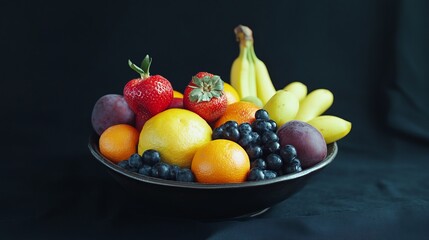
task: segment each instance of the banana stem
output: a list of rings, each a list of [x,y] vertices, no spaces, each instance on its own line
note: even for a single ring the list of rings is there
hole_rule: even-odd
[[[249,46],[249,44],[253,44],[253,35],[252,31],[249,27],[241,25],[238,25],[234,30],[234,32],[236,36],[236,40],[240,42],[241,45],[245,46]]]

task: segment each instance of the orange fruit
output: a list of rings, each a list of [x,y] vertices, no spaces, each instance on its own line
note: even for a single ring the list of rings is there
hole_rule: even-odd
[[[228,105],[226,110],[224,114],[217,120],[214,127],[218,127],[227,121],[232,120],[236,121],[239,124],[246,122],[251,123],[255,120],[255,112],[261,108],[259,107],[253,103],[242,101],[240,101],[235,103]]]
[[[180,92],[176,90],[173,90],[173,98],[183,98],[183,94]]]
[[[229,84],[225,82],[224,83],[224,94],[225,94],[227,99],[227,103],[230,104],[240,101],[240,98],[238,93],[234,87],[233,87]]]
[[[137,152],[137,146],[139,137],[139,133],[137,129],[127,124],[118,124],[110,127],[105,130],[101,135],[99,139],[99,147],[101,154],[111,161],[115,163],[128,159],[131,155]]]
[[[152,149],[157,150],[160,154],[163,161],[170,164],[182,167],[190,167],[192,159],[198,148],[199,148],[211,140],[212,130],[209,124],[197,114],[189,110],[177,108],[171,108],[155,115],[145,123],[140,133],[138,145],[138,152],[141,156],[145,150]]]
[[[245,181],[250,168],[250,160],[245,150],[238,144],[230,140],[220,139],[213,140],[197,150],[192,160],[191,169],[195,176],[197,182],[204,183],[210,183],[214,184],[223,183],[240,183]]]

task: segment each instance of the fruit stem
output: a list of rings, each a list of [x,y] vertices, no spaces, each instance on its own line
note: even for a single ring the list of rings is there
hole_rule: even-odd
[[[234,32],[236,36],[236,40],[239,41],[242,46],[246,47],[252,44],[253,44],[253,38],[252,31],[249,27],[242,25],[238,25],[234,30]]]
[[[149,71],[152,60],[153,59],[148,56],[150,55],[146,55],[142,62],[140,67],[131,62],[131,60],[128,60],[128,63],[129,67],[135,71],[140,74],[141,78],[144,79],[148,78],[150,75]]]

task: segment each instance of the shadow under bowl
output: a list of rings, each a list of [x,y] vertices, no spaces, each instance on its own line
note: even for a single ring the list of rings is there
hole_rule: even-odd
[[[285,200],[300,190],[306,185],[309,179],[333,161],[338,152],[338,148],[336,143],[327,144],[327,157],[322,161],[315,165],[300,172],[281,176],[268,180],[247,182],[235,184],[207,184],[182,182],[160,179],[143,175],[125,170],[109,160],[102,155],[99,150],[98,143],[99,136],[95,133],[90,136],[88,145],[89,149],[92,154],[116,180],[123,187],[129,192],[131,196],[136,198],[145,212],[161,216],[200,219],[218,219],[235,218],[255,216],[264,212],[273,206]]]

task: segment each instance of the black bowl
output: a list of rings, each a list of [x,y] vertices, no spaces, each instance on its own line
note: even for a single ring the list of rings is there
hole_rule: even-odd
[[[90,136],[88,146],[92,154],[124,188],[130,192],[131,196],[137,198],[142,207],[150,213],[172,217],[179,217],[201,219],[216,219],[254,216],[264,212],[273,206],[285,200],[301,189],[313,175],[317,173],[330,163],[332,162],[338,152],[338,148],[336,143],[329,144],[327,157],[322,161],[312,167],[297,173],[281,176],[273,179],[253,182],[247,182],[236,184],[208,184],[181,182],[160,179],[146,176],[125,170],[110,161],[100,153],[98,145],[98,135],[94,133]]]

